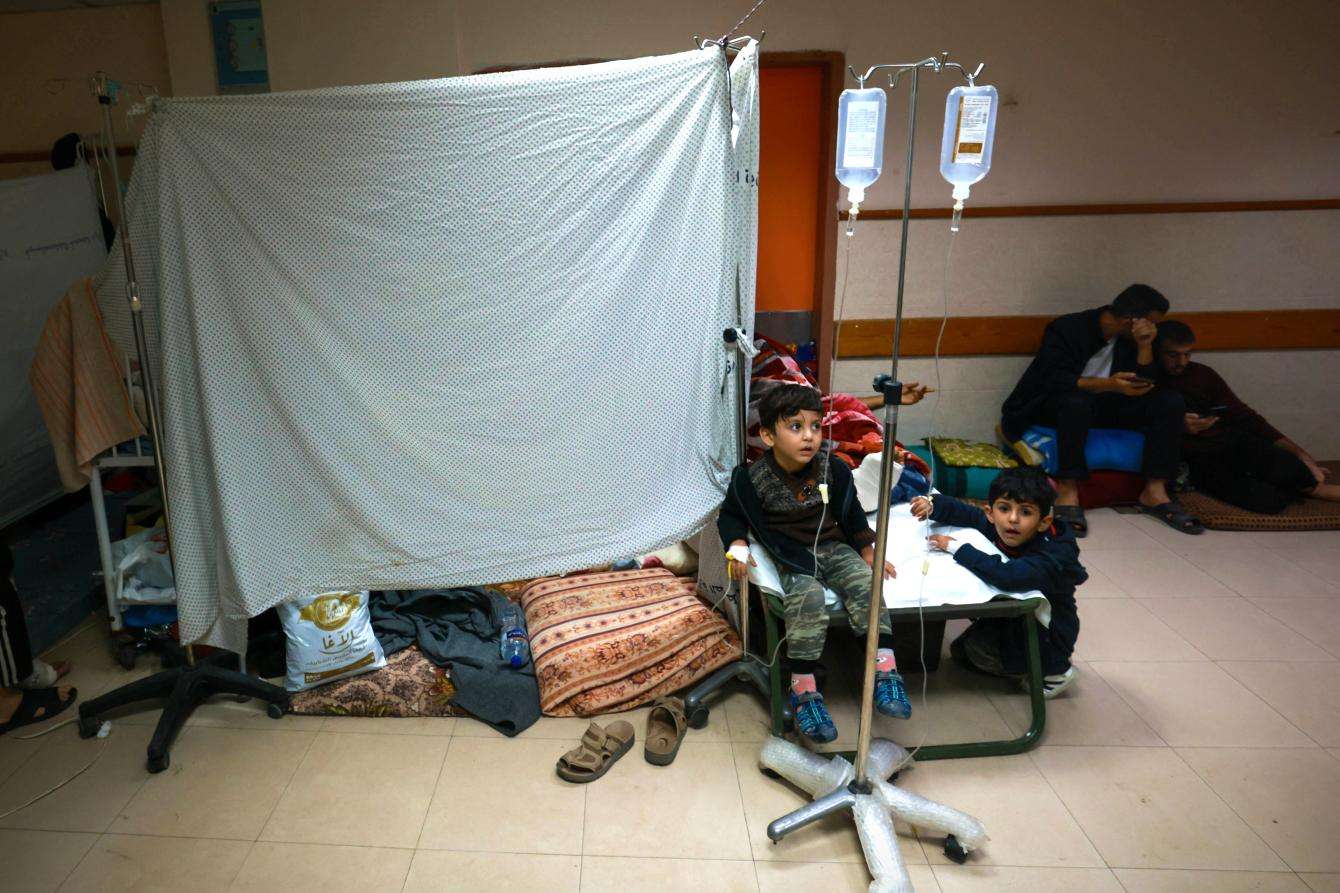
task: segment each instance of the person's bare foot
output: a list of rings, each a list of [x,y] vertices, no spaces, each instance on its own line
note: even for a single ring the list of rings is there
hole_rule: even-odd
[[[71,661],[65,660],[59,661],[53,665],[39,659],[33,659],[33,673],[19,684],[20,689],[32,689],[53,687],[57,681],[70,673],[72,669]]]
[[[1340,484],[1327,483],[1323,483],[1318,485],[1306,494],[1310,497],[1330,501],[1340,501]]]
[[[1139,502],[1143,505],[1152,507],[1171,502],[1173,498],[1167,493],[1166,482],[1161,479],[1148,479],[1143,490],[1138,498]]]
[[[1072,479],[1059,479],[1056,481],[1057,489],[1057,496],[1054,504],[1065,506],[1077,506],[1079,502],[1077,481]]]

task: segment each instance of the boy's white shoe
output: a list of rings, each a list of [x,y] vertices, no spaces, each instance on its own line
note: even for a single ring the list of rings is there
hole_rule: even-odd
[[[1044,698],[1049,700],[1059,695],[1073,684],[1078,675],[1078,669],[1072,665],[1062,674],[1044,676],[1043,680]]]
[[[1063,673],[1043,676],[1043,698],[1049,700],[1057,696],[1070,687],[1078,676],[1078,668],[1072,665]],[[1029,687],[1028,676],[1020,677],[1021,686],[1026,692]]]

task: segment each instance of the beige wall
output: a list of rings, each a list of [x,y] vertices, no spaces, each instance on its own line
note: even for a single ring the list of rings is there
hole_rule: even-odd
[[[1145,281],[1166,293],[1174,312],[1197,311],[1340,307],[1340,211],[1314,211],[982,219],[968,219],[955,239],[947,283],[944,260],[949,241],[948,220],[917,220],[910,228],[904,314],[927,317],[976,315],[1051,315],[1103,304],[1130,282]],[[1340,351],[1205,352],[1197,357],[1215,366],[1244,399],[1252,401],[1281,428],[1318,453],[1340,458]],[[940,362],[941,398],[903,413],[899,438],[911,443],[931,433],[991,440],[1000,405],[1027,363],[1024,357],[954,357]],[[895,304],[899,223],[885,221],[860,222],[855,238],[838,237],[838,282],[850,261],[844,312],[845,319],[893,317]],[[834,388],[869,393],[874,373],[888,370],[888,361],[850,360],[835,364]],[[933,362],[913,359],[899,369],[906,379],[937,383]]]
[[[153,84],[164,94],[172,92],[158,7],[149,4],[98,9],[0,14],[0,145],[0,153],[47,151],[56,138],[73,130],[87,135],[100,130],[100,112],[87,81],[100,68],[118,79]],[[19,176],[51,170],[44,162],[24,165],[0,165],[0,177]],[[117,106],[114,123],[120,143],[131,140],[124,114],[131,102]],[[130,125],[137,132],[139,121]]]
[[[1333,0],[1176,0],[990,0],[954,9],[930,0],[856,4],[835,0],[773,1],[746,26],[752,34],[767,29],[766,50],[842,50],[854,66],[913,59],[947,48],[963,62],[987,61],[985,81],[996,84],[1003,96],[993,173],[974,190],[974,202],[993,204],[1302,198],[1340,195],[1340,142],[1334,112],[1340,105],[1340,19]],[[526,0],[267,0],[263,8],[274,88],[291,89],[469,73],[487,66],[585,57],[625,57],[687,50],[693,33],[709,35],[726,29],[748,4],[705,0],[583,0],[579,3]],[[162,0],[162,16],[177,95],[214,92],[203,0]],[[914,204],[947,204],[949,191],[935,170],[944,93],[954,81],[947,76],[927,76],[921,95]],[[893,207],[899,204],[906,92],[901,89],[891,105],[885,176],[871,191],[867,207]]]
[[[974,190],[973,202],[991,204],[1303,198],[1340,195],[1340,139],[1334,113],[1340,106],[1340,21],[1333,0],[1260,3],[1253,0],[1028,0],[988,0],[960,9],[933,2],[774,2],[763,7],[746,30],[768,32],[765,50],[840,49],[854,66],[905,60],[946,48],[964,62],[987,61],[986,81],[996,84],[1004,97],[992,175]],[[291,89],[421,78],[472,72],[486,66],[583,57],[622,57],[687,50],[693,33],[708,35],[728,27],[745,4],[705,0],[585,0],[579,3],[528,0],[269,0],[263,6],[273,87]],[[51,77],[84,77],[98,66],[190,96],[216,92],[204,0],[165,0],[159,5],[0,15],[0,49],[7,61],[0,91],[6,125],[0,144],[10,150],[36,148],[53,131],[87,126],[89,113],[77,83],[49,97],[45,87]],[[914,205],[946,205],[949,190],[936,173],[943,94],[954,81],[949,76],[926,76],[921,97]],[[900,199],[905,90],[891,104],[885,176],[872,190],[866,207],[894,207]]]
[[[159,5],[162,28],[165,36],[167,60],[175,90],[174,95],[185,96],[213,95],[217,92],[212,40],[210,33],[206,0],[168,0]]]
[[[451,0],[397,0],[391,3],[368,4],[365,0],[281,0],[263,5],[266,40],[270,50],[271,88],[278,91],[342,85],[400,81],[454,76],[458,71],[456,19],[456,3]]]
[[[767,29],[766,50],[838,49],[855,66],[914,59],[944,48],[966,63],[988,62],[985,76],[1002,94],[994,170],[971,196],[978,205],[1321,198],[1340,197],[1340,20],[1334,0],[1026,0],[990,0],[958,7],[927,0],[856,4],[834,0],[772,0],[745,28],[755,35]],[[956,246],[948,300],[952,314],[1056,313],[1101,302],[1131,280],[1149,281],[1185,310],[1340,306],[1340,211],[1126,217],[1027,218],[969,221]],[[526,0],[263,0],[273,88],[296,89],[465,74],[493,65],[667,53],[688,49],[692,34],[715,35],[730,25],[750,4],[715,0],[583,0],[579,3]],[[52,76],[84,77],[98,66],[190,96],[216,92],[204,0],[162,0],[161,5],[0,16],[0,57],[12,60],[0,78],[1,146],[33,150],[70,129],[92,128],[95,109],[79,82],[48,96],[43,85]],[[1280,407],[1271,416],[1322,452],[1340,457],[1339,351],[1223,354],[1212,357],[1246,396]],[[942,363],[946,386],[935,420],[940,430],[988,437],[999,401],[1025,361],[1015,358],[960,358]],[[846,318],[891,316],[898,224],[868,221],[853,243]],[[947,206],[950,192],[936,172],[946,75],[923,78],[913,204]],[[927,220],[912,227],[907,313],[938,315],[942,298],[945,225]],[[885,176],[870,190],[868,209],[901,204],[902,142],[908,92],[902,88],[891,100]],[[861,392],[877,362],[843,362],[836,383]],[[909,438],[930,428],[932,408],[926,405],[907,414]],[[908,365],[910,375],[929,376],[925,361]],[[840,235],[839,274],[848,245]]]

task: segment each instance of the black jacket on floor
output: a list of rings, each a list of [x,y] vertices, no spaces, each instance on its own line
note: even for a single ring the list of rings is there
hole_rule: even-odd
[[[747,466],[739,465],[733,471],[727,493],[718,517],[718,529],[723,545],[727,547],[736,540],[748,540],[749,531],[753,531],[756,540],[767,549],[782,569],[813,576],[816,567],[810,544],[804,544],[768,528],[761,499],[753,485]],[[851,470],[843,461],[829,456],[829,470],[830,510],[838,522],[848,544],[855,542],[858,533],[870,531],[866,514],[857,497]]]
[[[1051,529],[1037,534],[1006,561],[999,556],[986,553],[964,542],[953,555],[955,561],[989,585],[1005,592],[1023,592],[1038,590],[1047,598],[1051,608],[1051,627],[1042,633],[1044,671],[1062,655],[1067,663],[1080,631],[1075,589],[1089,578],[1079,559],[1079,550],[1073,530],[1062,520],[1056,518]],[[977,530],[1002,551],[1009,551],[999,541],[994,526],[980,508],[944,495],[935,495],[930,519],[934,522]],[[1053,661],[1048,660],[1048,651],[1052,652]]]
[[[1047,324],[1039,350],[1002,406],[1002,431],[1008,441],[1018,440],[1029,426],[1037,422],[1049,400],[1075,391],[1087,361],[1105,344],[1099,319],[1104,307],[1060,316]],[[1141,365],[1137,363],[1138,347],[1130,338],[1118,337],[1113,352],[1112,373],[1131,372],[1153,380],[1157,371],[1155,364]]]

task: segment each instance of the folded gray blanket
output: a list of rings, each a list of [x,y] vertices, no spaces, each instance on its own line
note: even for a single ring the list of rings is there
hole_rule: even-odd
[[[512,737],[532,725],[540,716],[539,694],[532,660],[517,670],[504,663],[500,654],[501,619],[505,610],[513,604],[496,592],[478,587],[442,590],[412,590],[372,592],[370,610],[374,632],[387,656],[415,644],[434,664],[451,667],[451,680],[457,691],[453,703],[504,734]]]

